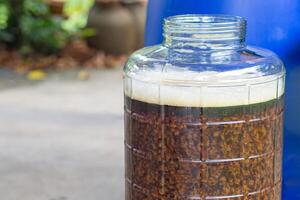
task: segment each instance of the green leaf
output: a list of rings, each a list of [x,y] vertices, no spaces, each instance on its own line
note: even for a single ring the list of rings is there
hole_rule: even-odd
[[[36,16],[44,16],[49,14],[50,12],[49,6],[46,4],[44,0],[24,0],[23,7],[24,5],[24,11]]]
[[[67,16],[67,21],[66,19],[63,23],[63,28],[67,31],[73,33],[74,33],[85,27],[87,23],[88,17],[89,12],[94,3],[94,0],[83,0],[85,1],[79,0],[66,0],[64,7],[64,15]]]
[[[8,21],[10,13],[9,7],[7,3],[3,2],[1,2],[0,5],[0,30],[6,29],[8,25]]]

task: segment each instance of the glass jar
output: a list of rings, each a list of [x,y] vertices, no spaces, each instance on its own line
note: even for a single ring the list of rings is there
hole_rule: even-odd
[[[166,18],[164,25],[164,41],[162,45],[148,47],[138,51],[129,58],[124,70],[125,118],[126,200],[146,200],[225,199],[250,199],[281,200],[283,103],[285,76],[285,69],[279,58],[273,53],[267,50],[255,47],[246,46],[245,42],[246,28],[246,21],[241,17],[218,15],[183,15]]]

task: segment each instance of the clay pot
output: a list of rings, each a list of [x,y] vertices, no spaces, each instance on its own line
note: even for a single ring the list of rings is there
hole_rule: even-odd
[[[144,1],[130,0],[132,1],[127,0],[125,4],[124,2],[125,7],[129,9],[129,10],[133,16],[134,20],[135,28],[136,39],[134,48],[137,49],[144,47],[144,35],[145,31],[146,13],[146,4]]]
[[[88,39],[88,42],[90,46],[100,50],[102,50],[109,54],[117,55],[126,54],[130,54],[134,50],[135,36],[135,26],[134,22],[133,17],[129,10],[122,6],[121,3],[113,1],[96,1],[96,3],[92,9],[90,13],[88,23],[88,27],[96,29],[96,35]]]

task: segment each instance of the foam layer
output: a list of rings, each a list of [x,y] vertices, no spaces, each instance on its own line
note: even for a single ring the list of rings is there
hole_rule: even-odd
[[[181,72],[163,73],[155,71],[144,71],[135,75],[125,77],[125,94],[133,99],[154,104],[174,106],[197,107],[223,107],[254,104],[272,100],[282,96],[284,93],[284,76],[267,76],[258,78],[238,76],[235,79],[223,73],[209,72],[199,73],[187,72],[183,73]]]

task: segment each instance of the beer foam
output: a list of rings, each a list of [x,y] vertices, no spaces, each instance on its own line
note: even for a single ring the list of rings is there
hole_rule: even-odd
[[[194,72],[180,72],[162,73],[158,71],[144,71],[142,72],[136,73],[131,76],[129,75],[125,77],[125,94],[130,98],[144,102],[153,104],[174,106],[195,107],[223,107],[245,105],[260,103],[269,101],[281,97],[284,93],[284,75],[278,76],[261,76],[260,78],[250,77],[247,75],[240,75],[247,73],[238,72],[235,74],[236,78],[225,73],[211,72],[204,72],[200,73]]]

